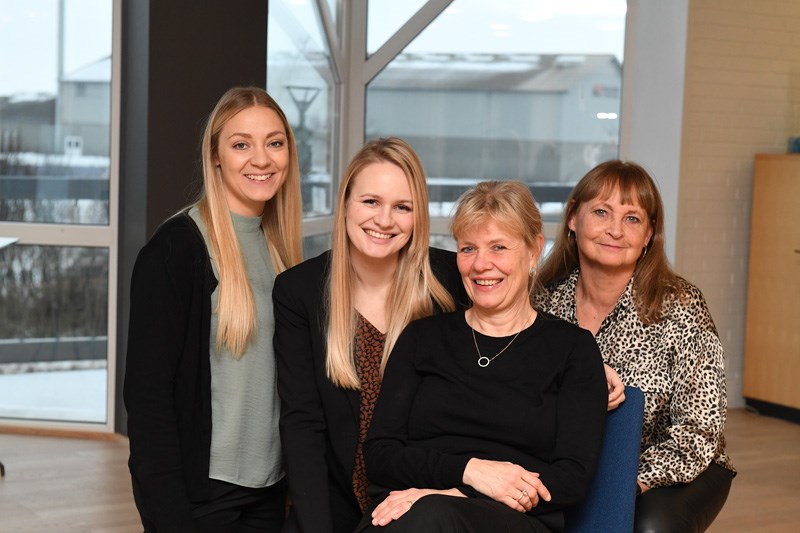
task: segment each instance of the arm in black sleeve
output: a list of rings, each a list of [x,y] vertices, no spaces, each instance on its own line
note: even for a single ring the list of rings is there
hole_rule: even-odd
[[[434,449],[414,446],[409,442],[408,433],[409,414],[418,388],[422,379],[415,369],[414,356],[418,339],[414,322],[403,331],[391,353],[367,438],[364,444],[364,451],[367,476],[371,482],[389,489],[422,488],[447,489],[463,485],[463,473],[469,458],[446,454]]]
[[[316,378],[312,340],[312,335],[320,325],[315,323],[320,312],[319,308],[310,308],[306,299],[297,295],[318,288],[318,280],[305,287],[295,286],[300,278],[296,277],[290,280],[285,273],[276,278],[272,293],[274,306],[275,326],[274,346],[278,370],[278,389],[281,400],[280,431],[293,511],[302,531],[324,533],[333,531],[328,472],[326,443],[327,426]]]
[[[537,514],[567,507],[581,500],[590,486],[600,451],[605,424],[608,392],[604,374],[601,352],[589,331],[575,328],[576,334],[573,342],[564,349],[570,349],[558,395],[557,410],[558,427],[553,458],[539,470],[540,478],[553,497],[550,502],[542,501],[532,512]]]
[[[124,387],[124,399],[128,415],[128,427],[131,454],[129,463],[134,482],[138,486],[137,505],[142,515],[165,530],[184,531],[192,530],[189,501],[184,480],[178,424],[179,413],[175,401],[175,382],[179,361],[183,354],[188,321],[193,318],[189,310],[194,284],[192,274],[197,271],[190,260],[176,262],[170,242],[162,240],[157,244],[150,243],[140,252],[135,265],[131,285],[130,323]]]

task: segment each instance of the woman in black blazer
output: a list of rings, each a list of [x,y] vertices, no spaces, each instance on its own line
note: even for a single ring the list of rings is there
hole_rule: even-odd
[[[368,428],[387,358],[402,329],[412,320],[455,307],[452,295],[463,303],[463,290],[453,253],[429,248],[428,207],[424,170],[411,146],[395,137],[371,141],[358,152],[346,170],[338,195],[331,250],[282,273],[272,289],[276,324],[274,344],[278,365],[278,388],[282,403],[280,427],[292,508],[285,531],[312,533],[351,532],[370,503],[361,447]]]

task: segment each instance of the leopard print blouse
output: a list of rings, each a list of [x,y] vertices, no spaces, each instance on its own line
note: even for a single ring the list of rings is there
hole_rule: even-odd
[[[642,323],[636,311],[631,280],[612,311],[603,322],[596,336],[596,340],[607,364],[616,370],[625,384],[639,387],[645,395],[645,411],[638,479],[652,488],[690,482],[706,469],[712,461],[735,473],[725,450],[723,431],[726,417],[727,403],[723,350],[712,319],[701,291],[685,280],[681,280],[684,298],[673,298],[665,303],[665,313],[661,321],[651,326]],[[536,296],[535,306],[540,310],[577,324],[575,305],[576,284],[579,272],[575,270],[567,279]]]

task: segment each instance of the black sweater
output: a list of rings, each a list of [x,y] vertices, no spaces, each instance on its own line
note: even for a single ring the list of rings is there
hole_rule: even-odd
[[[140,252],[136,261],[131,283],[131,304],[125,379],[123,393],[128,415],[128,432],[130,440],[130,467],[136,504],[143,521],[166,531],[193,531],[190,502],[207,499],[211,434],[211,385],[209,356],[210,344],[211,295],[217,284],[202,235],[188,215],[182,213],[166,221]]]
[[[510,347],[485,368],[479,368],[471,331],[461,311],[422,319],[410,324],[398,340],[389,361],[364,450],[368,479],[385,489],[424,488],[445,489],[463,486],[463,475],[467,462],[474,457],[515,463],[537,474],[553,496],[551,502],[542,502],[531,512],[556,529],[563,520],[560,510],[581,500],[589,486],[601,445],[607,402],[607,390],[601,356],[592,334],[566,322],[539,314],[532,326],[523,331]],[[490,357],[499,352],[513,337],[493,338],[475,333],[482,353]]]

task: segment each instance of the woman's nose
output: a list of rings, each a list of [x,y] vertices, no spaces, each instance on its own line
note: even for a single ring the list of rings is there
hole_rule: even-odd
[[[381,206],[375,214],[374,220],[379,226],[384,227],[389,227],[393,225],[393,220],[391,214],[391,206]]]
[[[268,151],[263,147],[255,146],[251,158],[251,162],[254,166],[263,167],[268,166],[271,160],[269,156]]]

